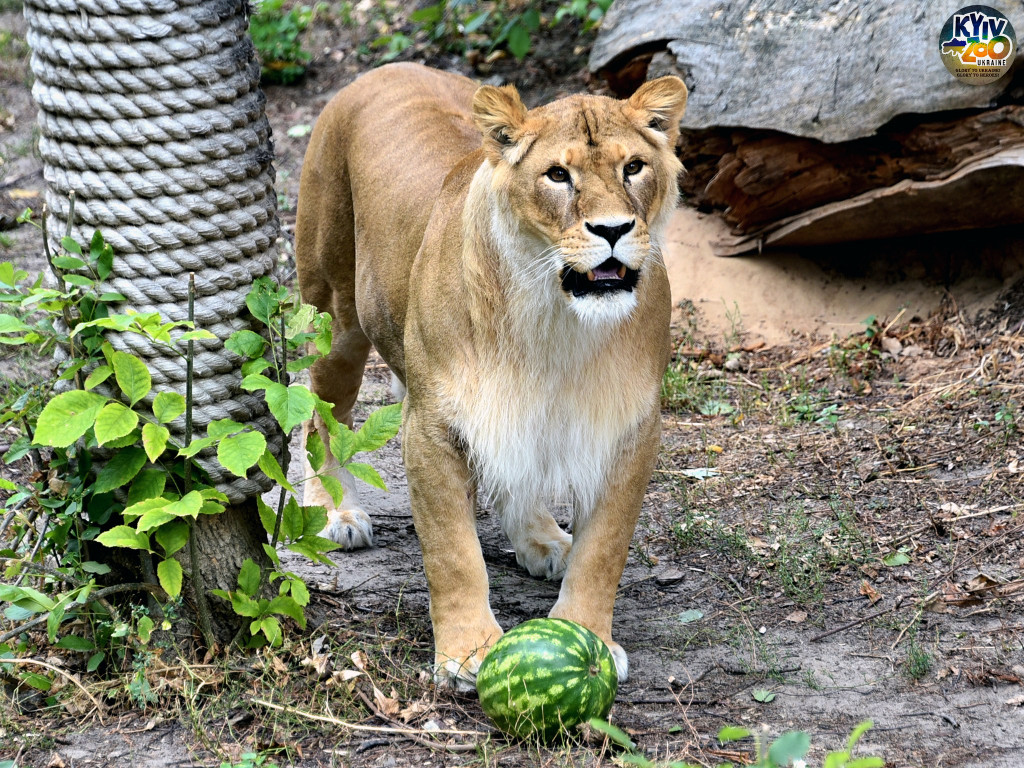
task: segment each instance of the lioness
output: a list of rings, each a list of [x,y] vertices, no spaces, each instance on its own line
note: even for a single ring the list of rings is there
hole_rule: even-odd
[[[678,196],[674,146],[688,93],[680,79],[668,77],[646,83],[627,101],[580,94],[528,111],[513,87],[479,87],[466,78],[409,64],[374,69],[335,95],[316,123],[302,170],[295,250],[303,298],[334,317],[332,352],[312,368],[313,388],[349,426],[371,343],[390,366],[398,393],[405,387],[402,446],[414,519],[429,585],[437,680],[471,684],[488,647],[503,634],[489,606],[487,574],[475,528],[476,489],[485,488],[522,565],[534,576],[564,579],[551,616],[576,620],[596,632],[611,648],[621,680],[628,675],[627,655],[611,636],[613,601],[660,439],[659,386],[669,353],[670,291],[658,243]],[[305,501],[331,510],[326,535],[350,549],[372,544],[371,520],[361,507],[351,476],[334,467],[345,489],[343,508],[337,510],[318,480],[308,484]],[[573,537],[562,530],[549,513],[547,503],[558,497],[574,502]]]

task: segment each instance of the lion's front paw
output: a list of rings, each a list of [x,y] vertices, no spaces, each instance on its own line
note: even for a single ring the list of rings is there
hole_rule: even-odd
[[[454,659],[438,654],[436,658],[433,677],[435,684],[442,687],[450,687],[462,693],[470,692],[475,690],[477,673],[486,653],[486,649],[475,653],[464,659]]]
[[[606,643],[611,653],[616,669],[619,682],[625,682],[628,678],[628,674],[629,664],[627,655],[624,649],[615,641],[611,641]]]
[[[336,509],[328,511],[328,523],[321,535],[330,540],[339,544],[343,550],[351,550],[373,546],[372,524],[369,515],[361,509],[340,510]]]
[[[557,528],[557,532],[552,537],[543,539],[530,537],[516,544],[516,558],[519,565],[527,570],[532,576],[552,580],[560,580],[565,573],[567,561],[572,544],[572,536]]]

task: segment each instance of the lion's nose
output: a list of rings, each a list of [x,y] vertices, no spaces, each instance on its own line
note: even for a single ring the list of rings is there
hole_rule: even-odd
[[[596,224],[586,223],[585,226],[588,231],[608,241],[613,249],[618,240],[633,229],[635,225],[635,219],[628,222],[616,225]]]

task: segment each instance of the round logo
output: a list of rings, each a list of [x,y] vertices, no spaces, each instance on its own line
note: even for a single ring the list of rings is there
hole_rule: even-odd
[[[978,85],[994,82],[1003,76],[1009,69],[1017,52],[1017,41],[1012,25],[1005,15],[996,9],[983,5],[971,5],[958,10],[946,22],[939,37],[942,59],[948,71],[956,78],[967,84]]]

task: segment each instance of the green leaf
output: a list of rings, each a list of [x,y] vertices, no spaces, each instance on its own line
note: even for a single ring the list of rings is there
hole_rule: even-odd
[[[312,322],[317,313],[316,308],[308,304],[301,304],[288,320],[286,324],[285,335],[287,339],[292,339],[299,334],[305,332]]]
[[[129,483],[138,473],[146,463],[147,457],[144,450],[135,446],[122,449],[115,453],[99,472],[93,489],[93,493],[102,493],[116,489]]]
[[[310,367],[318,361],[321,357],[321,355],[307,355],[295,360],[289,361],[286,366],[286,370],[291,373],[299,372]]]
[[[8,585],[0,584],[0,602],[9,602],[20,608],[36,613],[52,610],[56,604],[53,600],[40,592],[30,587]]]
[[[315,402],[312,394],[304,385],[291,385],[286,388],[282,385],[278,384],[273,387],[268,387],[265,392],[266,401],[269,409],[286,435],[296,426],[312,417]]]
[[[83,652],[91,651],[95,650],[95,644],[89,640],[76,635],[65,635],[56,643],[57,647],[68,650]]]
[[[207,433],[209,437],[219,439],[231,434],[247,429],[246,425],[230,419],[226,418],[212,421],[207,425]]]
[[[262,433],[255,431],[251,431],[223,438],[219,443],[217,449],[218,462],[232,473],[241,477],[245,477],[248,470],[259,461],[266,449],[266,440]]]
[[[300,627],[305,628],[306,624],[306,619],[302,608],[291,596],[279,596],[271,600],[267,610],[272,613],[282,614],[291,617],[298,623]]]
[[[769,703],[775,699],[776,694],[766,689],[753,689],[752,694],[753,700],[763,703]]]
[[[56,256],[51,260],[54,266],[61,270],[75,270],[84,268],[87,264],[79,258],[72,256]]]
[[[256,358],[244,362],[241,367],[241,372],[243,380],[251,375],[259,374],[264,370],[271,367],[272,363],[264,358]]]
[[[14,333],[28,331],[33,329],[17,317],[6,314],[0,314],[0,333]]]
[[[513,26],[509,32],[507,42],[507,46],[509,50],[517,60],[521,61],[529,51],[531,46],[531,40],[530,31],[525,27],[518,23]]]
[[[155,418],[161,423],[167,423],[173,420],[185,412],[186,406],[186,401],[184,397],[176,392],[167,391],[158,393],[154,399],[153,404],[153,413]]]
[[[306,445],[307,457],[310,467],[314,472],[318,472],[321,468],[326,458],[326,448],[318,429],[310,429],[306,437]]]
[[[141,533],[125,525],[119,525],[104,532],[97,536],[96,541],[101,544],[108,547],[120,547],[150,551],[149,536],[145,533]]]
[[[113,373],[113,369],[109,366],[105,365],[101,365],[92,370],[86,378],[83,385],[85,390],[90,390],[104,381]]]
[[[284,385],[275,382],[266,376],[260,373],[252,373],[244,377],[240,385],[241,388],[247,391],[252,391],[267,390],[273,388],[277,388],[284,389]]]
[[[175,517],[190,517],[195,518],[199,513],[204,501],[203,497],[199,491],[193,490],[186,494],[182,498],[167,505],[164,509],[169,513]]]
[[[129,506],[143,500],[159,497],[163,492],[166,485],[167,475],[165,471],[159,469],[151,468],[140,472],[133,481],[128,493],[127,503]]]
[[[101,280],[105,280],[111,273],[113,264],[113,250],[111,246],[105,243],[100,232],[96,229],[90,244],[90,254],[96,265],[96,270],[98,275]]]
[[[302,535],[307,536],[319,534],[327,525],[328,517],[327,511],[323,506],[315,505],[302,507],[304,519]]]
[[[90,657],[87,663],[87,671],[91,673],[97,669],[105,658],[105,651],[99,651]]]
[[[179,450],[178,455],[190,458],[215,443],[218,438],[210,437],[193,439],[193,441]]]
[[[191,526],[184,520],[176,519],[162,525],[155,530],[154,537],[163,550],[165,557],[170,557],[187,544]]]
[[[375,469],[371,465],[357,462],[351,462],[344,466],[354,477],[372,486],[386,491],[387,488],[383,480]]]
[[[779,766],[785,766],[805,756],[810,746],[810,737],[806,732],[798,731],[784,733],[773,742],[768,751],[769,759]]]
[[[443,7],[439,2],[438,4],[427,6],[419,9],[410,14],[409,19],[412,22],[418,24],[433,24],[439,22],[443,16]]]
[[[886,566],[893,567],[910,564],[911,560],[910,556],[901,550],[896,552],[890,553],[883,557],[882,561]]]
[[[68,447],[83,435],[93,425],[98,414],[108,399],[96,393],[77,390],[72,390],[58,395],[48,402],[38,417],[34,444],[55,447]]]
[[[344,494],[344,490],[342,485],[338,479],[332,475],[327,474],[319,476],[320,481],[331,497],[336,507],[341,505]]]
[[[198,329],[184,332],[178,340],[180,342],[184,342],[200,340],[215,340],[218,338],[211,332],[204,329]]]
[[[243,329],[235,332],[230,336],[224,344],[225,348],[247,359],[257,358],[262,356],[267,346],[267,341],[260,335],[250,330]]]
[[[356,452],[356,435],[345,425],[339,425],[340,427],[336,434],[331,435],[329,441],[329,446],[331,453],[340,464],[346,464]]]
[[[244,594],[250,597],[255,597],[260,587],[260,568],[252,559],[248,558],[242,563],[237,579],[239,590]]]
[[[159,496],[143,499],[134,503],[129,506],[122,511],[122,516],[126,522],[130,522],[140,517],[151,510],[162,509],[172,502],[172,500]]]
[[[227,593],[228,599],[230,599],[233,609],[238,615],[250,618],[255,618],[261,616],[261,611],[258,602],[240,592]],[[213,590],[214,593],[223,595],[221,590]]]
[[[857,758],[846,763],[845,768],[885,768],[886,762],[883,758],[875,756],[868,756],[870,757]]]
[[[296,603],[300,606],[304,606],[308,605],[310,598],[310,594],[304,581],[298,577],[291,580],[291,593]]]
[[[599,732],[604,734],[612,741],[625,749],[630,750],[634,749],[636,746],[625,732],[605,720],[597,718],[591,718],[589,722],[590,727]]]
[[[263,501],[261,497],[256,497],[258,511],[262,525],[269,537],[273,535],[276,524],[276,513]]]
[[[111,572],[110,566],[106,564],[93,561],[85,561],[80,564],[81,569],[86,572],[99,575],[105,575]]]
[[[163,525],[163,524],[176,519],[176,516],[167,511],[168,503],[163,506],[146,511],[136,522],[136,530],[140,532],[148,532]]]
[[[154,627],[154,621],[148,616],[142,616],[139,620],[137,626],[137,631],[140,641],[144,644],[148,644],[151,638],[152,631]]]
[[[852,752],[855,746],[860,739],[867,731],[873,727],[873,721],[869,720],[866,720],[861,722],[854,728],[849,737],[847,743],[847,751]]]
[[[283,512],[281,528],[281,537],[287,540],[292,540],[297,539],[302,536],[304,527],[304,522],[301,510],[294,496],[291,496],[286,503]]]
[[[95,285],[95,281],[84,276],[71,273],[73,274],[66,274],[63,278],[66,283],[84,288],[91,288]]]
[[[124,436],[131,432],[137,426],[139,418],[137,413],[118,402],[109,402],[101,410],[96,418],[94,429],[97,443],[103,445],[110,441]],[[145,427],[143,432],[145,436]]]
[[[747,729],[734,726],[726,726],[721,729],[717,736],[719,742],[724,744],[750,737],[753,734]]]
[[[83,251],[78,242],[69,236],[64,236],[60,242],[62,247],[65,251],[79,255],[83,255]]]
[[[281,465],[268,448],[261,455],[258,462],[258,466],[263,473],[272,480],[277,483],[290,492],[294,493],[295,489],[287,479]]]
[[[268,543],[264,543],[262,546],[265,553],[270,560],[277,568],[281,568],[281,561],[275,549]]]
[[[356,440],[354,453],[376,450],[384,445],[398,433],[402,422],[402,403],[395,403],[378,409],[371,414],[356,434]]]
[[[114,351],[111,360],[117,382],[122,391],[133,405],[149,393],[152,386],[151,375],[143,362],[135,356],[119,351]]]
[[[151,423],[146,423],[142,429],[142,439],[145,452],[151,462],[155,463],[165,450],[170,434],[169,430],[163,425]]]
[[[703,613],[697,609],[689,609],[679,614],[678,619],[680,623],[689,623],[703,619]]]
[[[45,692],[50,690],[52,684],[51,680],[44,676],[33,672],[22,672],[19,676],[23,682],[32,687]]]
[[[279,621],[274,616],[266,616],[260,623],[260,629],[267,638],[271,645],[277,645],[282,640],[282,632]]]
[[[180,593],[182,585],[182,568],[180,563],[176,560],[172,558],[161,561],[157,567],[157,574],[160,584],[171,598],[177,597]]]

